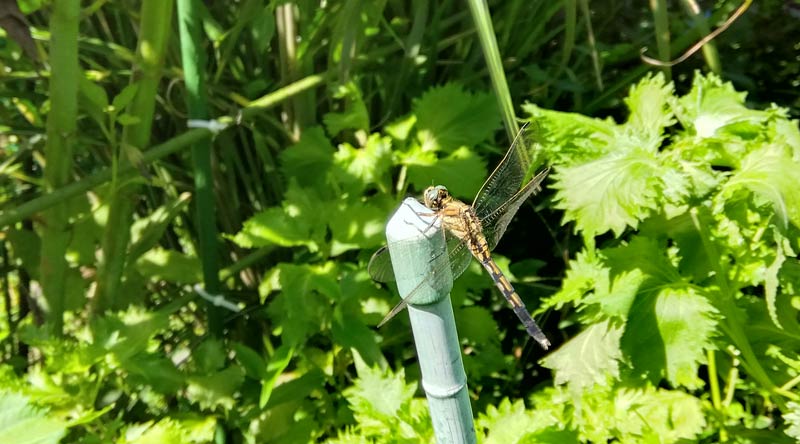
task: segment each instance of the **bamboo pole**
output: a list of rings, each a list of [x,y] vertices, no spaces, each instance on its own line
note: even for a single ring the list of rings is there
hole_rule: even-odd
[[[407,198],[388,222],[386,232],[395,277],[400,295],[406,295],[417,289],[408,308],[421,370],[423,388],[426,394],[437,443],[475,443],[476,439],[464,368],[449,293],[452,287],[452,281],[444,237],[437,220],[421,215],[431,213],[414,198]],[[435,275],[431,274],[432,270],[439,270]]]

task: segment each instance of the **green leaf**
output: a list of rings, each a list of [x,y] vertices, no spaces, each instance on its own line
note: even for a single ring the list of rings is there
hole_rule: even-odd
[[[339,181],[360,194],[363,190],[372,185],[385,189],[392,164],[391,139],[387,137],[382,137],[378,134],[371,134],[363,148],[356,148],[346,143],[340,144],[337,152],[334,156],[335,174]]]
[[[282,206],[269,208],[257,214],[245,222],[242,230],[232,237],[233,242],[242,247],[249,248],[261,247],[269,245],[289,246],[305,246],[312,251],[317,251],[324,242],[329,203],[320,199],[316,193],[299,187],[295,181],[291,181]]]
[[[345,201],[339,201],[331,208],[328,223],[331,234],[331,256],[337,256],[348,251],[376,247],[382,245],[385,239],[384,234],[387,215],[385,210],[375,205],[368,203]]]
[[[393,439],[413,440],[415,442],[431,442],[432,435],[425,406],[414,398],[415,384],[405,384],[403,370],[394,375],[388,370],[384,372],[377,368],[370,368],[357,358],[356,365],[358,376],[353,386],[346,389],[344,394],[363,433],[377,437],[384,436],[387,430],[392,430]]]
[[[710,138],[718,136],[724,136],[724,133],[734,133],[747,134],[758,130],[759,126],[768,118],[769,114],[763,111],[748,110],[744,104],[747,93],[736,92],[731,82],[723,82],[717,75],[709,74],[705,76],[699,74],[694,77],[692,90],[686,95],[674,101],[673,108],[681,124],[700,138]]]
[[[657,295],[656,309],[657,326],[665,348],[667,380],[675,387],[684,386],[690,389],[702,388],[703,383],[698,374],[699,366],[705,363],[706,351],[715,349],[712,337],[716,334],[717,320],[717,311],[706,297],[698,293],[691,287],[677,289],[673,288],[665,288]]]
[[[423,155],[416,155],[412,153],[402,159],[403,164],[408,165],[408,182],[418,190],[423,190],[433,184],[440,184],[446,186],[452,195],[464,199],[468,202],[472,201],[487,175],[486,163],[470,149],[463,147],[456,150],[446,157],[437,161],[433,156],[417,153]]]
[[[204,418],[188,419],[164,418],[155,423],[151,421],[143,424],[132,424],[125,429],[124,436],[124,444],[204,444],[213,441],[216,425],[216,420],[212,415]]]
[[[106,112],[109,104],[107,94],[104,88],[96,84],[84,75],[79,76],[79,91],[82,107],[101,128],[106,126]]]
[[[332,165],[335,151],[321,127],[312,127],[304,130],[299,141],[279,154],[282,171],[291,184],[292,180],[304,187],[318,187],[327,185],[328,174]]]
[[[639,222],[658,209],[661,183],[660,177],[664,174],[664,168],[653,153],[639,149],[629,151],[615,152],[581,165],[556,169],[555,182],[552,186],[556,191],[556,207],[565,210],[564,222],[575,221],[576,230],[590,236],[600,235],[611,229],[618,238],[627,227],[637,228]]]
[[[222,407],[226,410],[231,410],[235,407],[235,402],[234,396],[243,382],[244,378],[244,374],[240,368],[235,366],[231,366],[219,372],[209,375],[194,376],[189,378],[186,393],[186,397],[189,401],[197,404],[202,410],[213,410],[218,407]]]
[[[145,276],[154,280],[183,284],[191,284],[202,282],[202,268],[198,257],[191,256],[172,250],[166,250],[159,247],[147,251],[136,263],[136,268],[138,272]]]
[[[123,126],[127,126],[136,125],[140,123],[141,119],[137,116],[128,113],[124,113],[117,116],[116,122]]]
[[[133,99],[138,91],[139,83],[131,83],[122,89],[119,94],[114,97],[111,105],[115,113],[121,112]]]
[[[377,342],[376,336],[371,328],[367,326],[361,316],[348,310],[344,310],[338,306],[334,311],[333,322],[331,326],[331,333],[334,341],[342,346],[356,350],[359,354],[366,362],[370,366],[374,365],[387,366],[386,361]]]
[[[567,388],[550,393],[550,398],[537,396],[540,405],[557,405],[580,406],[580,408],[564,408],[560,416],[566,416],[561,422],[573,424],[579,434],[580,442],[656,443],[679,442],[695,442],[697,435],[704,431],[705,422],[700,400],[683,392],[658,389],[648,386],[639,388],[627,386],[604,385],[580,392],[576,392]]]
[[[674,89],[672,83],[665,84],[664,75],[660,71],[656,76],[649,75],[643,80],[631,87],[628,97],[626,97],[625,102],[630,112],[630,116],[623,129],[635,134],[642,139],[651,140],[656,143],[660,142],[661,136],[665,128],[674,124],[673,114],[670,108],[670,103]]]
[[[224,350],[222,342],[216,339],[210,338],[203,341],[192,353],[193,362],[195,363],[197,371],[203,374],[211,373],[220,369],[225,365],[226,359],[226,351]]]
[[[577,304],[583,300],[585,296],[597,289],[609,288],[609,271],[607,266],[601,262],[597,255],[584,250],[577,253],[575,258],[570,260],[566,275],[562,282],[559,291],[543,301],[533,314],[541,314],[552,308],[558,310],[562,308],[567,304]]]
[[[265,376],[262,382],[262,387],[259,399],[259,408],[263,409],[267,404],[272,394],[273,389],[279,378],[290,362],[294,354],[294,347],[284,344],[274,352],[274,353],[266,367]]]
[[[557,424],[555,419],[545,411],[531,410],[526,410],[523,402],[519,400],[512,403],[505,397],[497,406],[489,405],[486,412],[478,417],[476,424],[476,429],[484,431],[484,436],[479,442],[490,444],[539,443],[545,443],[554,442],[543,438],[549,434],[557,431]],[[564,440],[556,442],[565,443],[578,443],[577,438],[574,432],[568,432],[563,435],[559,434]]]
[[[554,370],[554,384],[569,384],[572,389],[585,389],[598,384],[605,384],[609,376],[615,378],[619,377],[619,362],[622,357],[620,346],[620,338],[623,332],[622,326],[617,326],[608,321],[603,321],[592,325],[576,336],[571,339],[557,350],[541,360],[542,366]]]
[[[339,300],[341,296],[338,281],[338,270],[333,262],[330,262],[317,266],[308,265],[280,264],[276,267],[277,279],[264,279],[260,291],[262,298],[266,298],[272,290],[281,290],[280,296],[270,304],[268,310],[275,323],[281,326],[285,341],[293,345],[299,345],[310,335],[320,332],[324,320],[330,316],[331,309],[331,301]],[[272,285],[277,280],[278,288]]]
[[[703,384],[698,375],[699,366],[705,362],[705,351],[715,349],[712,339],[716,332],[716,321],[717,311],[706,298],[690,287],[666,287],[655,293],[642,294],[633,306],[622,340],[623,348],[630,359],[635,373],[657,384],[663,376],[675,387],[683,386],[692,389],[700,388]]]
[[[787,402],[787,411],[782,415],[787,426],[785,430],[784,429],[785,434],[800,441],[800,403],[794,402]]]
[[[232,347],[236,353],[236,359],[245,371],[248,377],[258,380],[262,380],[266,378],[266,363],[259,353],[244,344],[237,342],[233,342]]]
[[[530,116],[530,121],[535,122],[537,138],[541,140],[541,148],[546,150],[552,165],[568,166],[585,163],[617,149],[614,142],[619,132],[619,126],[610,118],[602,120],[574,113],[561,112],[543,109],[531,104],[526,104],[522,107]]]
[[[772,145],[767,145],[762,148],[754,151],[747,155],[743,160],[740,168],[723,187],[722,196],[730,200],[736,191],[743,189],[750,191],[763,201],[771,203],[774,210],[784,227],[790,222],[800,228],[800,177],[797,173],[800,168],[800,163],[793,159],[789,150],[783,147]]]
[[[268,5],[261,8],[261,9],[254,18],[250,27],[249,27],[254,45],[257,53],[266,54],[270,47],[271,41],[275,33],[276,24],[275,21],[275,12],[272,5]]]
[[[0,442],[9,443],[42,444],[57,444],[66,435],[67,425],[64,421],[48,414],[45,410],[37,408],[31,404],[29,398],[17,393],[0,391]]]
[[[448,84],[444,86],[431,88],[420,99],[415,102],[413,109],[417,117],[418,137],[425,150],[438,150],[451,151],[462,146],[471,147],[490,138],[499,126],[500,119],[495,98],[491,94],[483,93],[474,94],[464,91],[462,86],[455,84]]]
[[[369,115],[357,85],[353,82],[350,82],[345,85],[341,85],[333,95],[337,99],[345,99],[344,112],[332,112],[326,113],[323,117],[323,121],[330,135],[335,136],[346,129],[368,131],[369,129]]]
[[[490,311],[483,307],[473,306],[460,308],[456,317],[457,327],[460,336],[467,338],[472,342],[481,345],[498,341],[497,332],[497,324]]]

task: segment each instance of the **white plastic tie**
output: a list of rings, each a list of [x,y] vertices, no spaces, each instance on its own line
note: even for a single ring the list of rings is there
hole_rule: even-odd
[[[228,300],[222,295],[213,295],[205,291],[205,289],[199,284],[195,284],[192,288],[200,297],[206,300],[215,306],[222,307],[234,312],[240,312],[242,309],[236,304]]]
[[[201,128],[206,129],[216,134],[226,129],[229,125],[216,120],[211,120],[189,119],[187,122],[187,126],[190,128]]]

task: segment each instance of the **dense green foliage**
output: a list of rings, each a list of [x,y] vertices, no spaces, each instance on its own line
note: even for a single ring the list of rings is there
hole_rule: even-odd
[[[403,198],[437,182],[469,201],[508,145],[500,110],[512,106],[501,90],[490,91],[489,73],[506,78],[521,118],[532,122],[537,141],[536,162],[553,167],[543,192],[523,207],[498,248],[497,260],[555,345],[547,354],[535,347],[477,263],[455,282],[452,296],[480,443],[549,443],[800,442],[800,261],[800,130],[790,114],[800,95],[785,86],[800,79],[800,65],[787,47],[770,51],[767,44],[792,38],[796,24],[782,17],[784,2],[762,1],[721,37],[718,58],[696,56],[688,63],[654,75],[638,59],[640,46],[653,45],[653,21],[670,25],[675,52],[694,43],[696,25],[677,7],[663,15],[625,3],[610,2],[590,11],[586,2],[510,1],[489,4],[503,67],[487,67],[477,35],[487,38],[462,1],[199,2],[127,1],[19,1],[32,31],[10,6],[0,49],[4,80],[0,85],[0,205],[3,321],[0,325],[0,443],[400,443],[433,442],[433,432],[405,313],[379,330],[373,328],[398,299],[395,290],[372,283],[365,269],[371,253],[384,243],[384,222]],[[219,118],[220,132],[187,127],[186,119],[207,114]],[[720,2],[708,22],[714,27],[739,4]],[[692,71],[703,63],[724,69],[721,76]],[[757,37],[765,22],[774,30],[766,44]],[[212,158],[204,157],[203,141],[212,141]],[[617,119],[588,117],[601,110]]]

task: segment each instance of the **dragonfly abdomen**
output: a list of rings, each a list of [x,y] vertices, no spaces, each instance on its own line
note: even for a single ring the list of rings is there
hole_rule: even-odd
[[[528,334],[538,342],[543,349],[547,350],[550,346],[550,342],[528,312],[523,302],[511,284],[488,253],[488,248],[478,256],[480,262],[488,272],[496,285],[504,297],[512,306],[514,312],[525,327]]]

